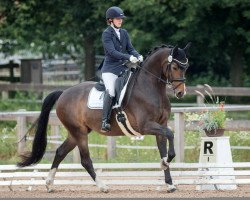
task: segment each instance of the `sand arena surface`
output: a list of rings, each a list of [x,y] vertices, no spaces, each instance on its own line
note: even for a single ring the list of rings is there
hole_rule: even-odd
[[[9,191],[9,188],[6,186],[0,186],[0,197],[3,198],[198,198],[221,197],[250,197],[250,185],[243,185],[239,186],[237,190],[229,191],[196,191],[194,186],[190,186],[184,185],[178,186],[178,190],[173,193],[167,193],[166,190],[158,191],[156,190],[156,186],[142,186],[138,185],[128,186],[115,186],[110,186],[110,190],[109,193],[104,193],[100,192],[96,186],[53,186],[54,192],[48,194],[45,186],[33,186],[31,191],[26,191],[27,186],[13,186],[13,191]]]

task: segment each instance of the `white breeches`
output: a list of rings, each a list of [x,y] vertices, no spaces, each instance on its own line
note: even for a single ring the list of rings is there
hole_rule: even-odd
[[[118,76],[112,73],[102,73],[102,77],[104,84],[106,88],[106,90],[108,90],[110,96],[114,97],[115,95],[115,82],[118,77]]]

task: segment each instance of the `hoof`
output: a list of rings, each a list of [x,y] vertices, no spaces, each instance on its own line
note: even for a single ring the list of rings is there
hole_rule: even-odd
[[[104,184],[101,179],[98,178],[100,177],[96,177],[95,181],[97,186],[101,192],[108,193],[109,191],[109,187]]]
[[[168,191],[168,193],[172,193],[176,191],[178,189],[173,185],[168,185],[167,193]]]
[[[48,194],[49,193],[53,192],[54,190],[50,188],[52,186],[54,181],[52,180],[47,179],[46,182],[46,186]]]
[[[30,186],[25,190],[28,191],[32,191],[32,186]]]
[[[101,192],[108,193],[109,191],[109,187],[107,186],[103,186],[99,188]]]
[[[54,190],[53,189],[48,186],[50,185],[46,185],[47,192],[50,193],[54,192]]]
[[[167,191],[166,189],[166,186],[158,186],[156,189],[156,191],[163,192],[165,191],[166,193],[166,190],[168,193],[172,193],[178,189],[173,185],[167,185]]]
[[[49,193],[53,193],[55,191],[52,189],[48,188],[47,191]]]

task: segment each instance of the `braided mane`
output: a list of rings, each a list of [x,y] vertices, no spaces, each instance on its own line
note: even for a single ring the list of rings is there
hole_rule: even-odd
[[[160,49],[165,48],[173,48],[173,46],[171,45],[161,44],[163,45],[157,46],[152,49],[145,55],[145,58],[142,64],[141,62],[142,65],[146,60],[146,59],[152,55],[154,53]]]

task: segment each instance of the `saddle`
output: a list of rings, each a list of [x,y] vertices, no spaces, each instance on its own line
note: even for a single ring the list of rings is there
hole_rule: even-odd
[[[119,75],[115,83],[115,102],[118,103],[121,96],[122,91],[124,88],[129,82],[131,76],[132,76],[136,69],[134,68],[129,68]],[[106,89],[102,79],[101,78],[99,82],[94,85],[95,89],[99,91],[104,92]],[[126,87],[125,90],[127,89]]]

